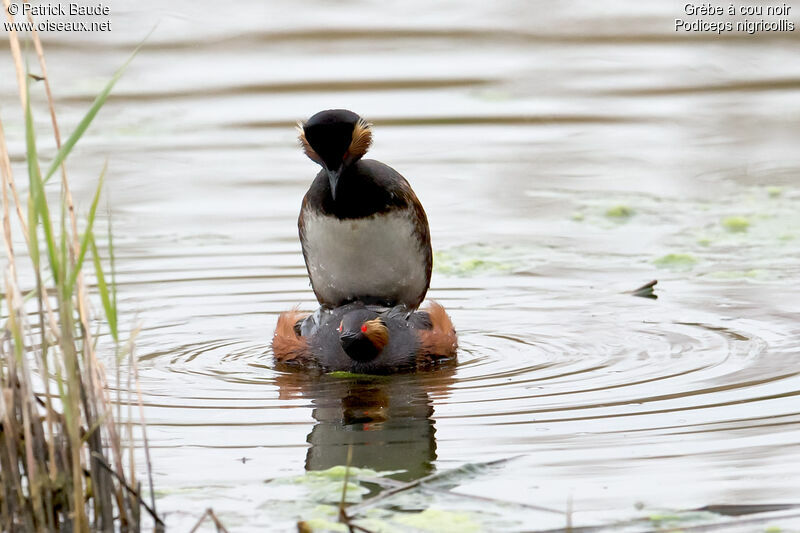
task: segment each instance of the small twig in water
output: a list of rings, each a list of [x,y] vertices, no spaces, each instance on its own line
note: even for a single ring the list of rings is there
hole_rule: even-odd
[[[346,466],[341,498],[339,505],[339,521],[348,525],[349,527],[349,519],[345,510],[347,487],[349,480],[349,470],[352,459],[352,443],[348,445]]]
[[[201,525],[205,522],[206,518],[210,517],[218,531],[224,533],[229,533],[228,531],[221,522],[215,514],[212,508],[207,508],[203,515],[200,518],[193,528],[191,529],[189,533],[195,533]]]
[[[509,500],[504,500],[481,495],[471,494],[458,492],[454,490],[444,489],[431,486],[423,486],[419,488],[424,493],[441,494],[453,497],[479,501],[490,503],[497,505],[509,506],[559,514],[565,514],[559,510],[536,505]],[[389,478],[384,478],[365,476],[360,476],[359,480],[363,482],[377,485],[382,489],[389,489],[401,486],[405,483]]]
[[[133,368],[134,379],[136,387],[137,396],[144,446],[147,469],[148,480],[151,498],[151,505],[154,511],[156,510],[155,494],[152,473],[152,468],[148,437],[147,436],[143,402],[142,397],[142,393],[139,380],[137,359],[133,352],[133,348],[131,345],[130,350],[130,357]],[[141,328],[137,327],[135,331],[131,334],[131,339],[135,338]]]
[[[406,491],[438,478],[451,474],[459,469],[442,472],[437,472],[429,475],[384,491],[371,498],[349,507],[345,513],[349,521],[358,512],[370,507],[383,500],[398,493]],[[515,459],[522,457],[522,454],[508,458],[501,459],[479,464],[483,467],[500,465]]]
[[[566,531],[570,533],[573,531],[572,525],[573,503],[573,497],[571,492],[567,496],[566,515]]]
[[[135,497],[148,512],[158,525],[162,528],[164,527],[164,523],[157,515],[153,509],[143,500],[138,492],[127,484],[124,479],[107,464],[103,456],[96,452],[92,452],[92,457],[96,459],[99,465],[105,469],[120,482],[121,486],[128,492]],[[84,469],[84,474],[89,475],[91,474],[88,470]]]

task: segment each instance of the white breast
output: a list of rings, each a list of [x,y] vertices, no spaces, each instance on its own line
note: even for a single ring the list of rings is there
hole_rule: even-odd
[[[343,220],[306,211],[304,217],[303,247],[313,288],[319,300],[324,303],[337,304],[345,300],[369,297],[394,301],[409,305],[416,304],[418,299],[427,290],[428,279],[426,269],[426,249],[414,233],[413,213],[411,209],[387,214],[378,214],[362,219]]]

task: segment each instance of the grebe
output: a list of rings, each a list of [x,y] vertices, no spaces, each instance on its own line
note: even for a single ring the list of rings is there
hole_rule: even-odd
[[[429,226],[423,207],[408,183],[397,171],[379,161],[362,159],[372,142],[371,125],[357,114],[345,109],[320,111],[298,127],[300,141],[307,156],[322,167],[303,199],[298,225],[303,254],[313,290],[321,305],[332,308],[356,301],[390,307],[403,304],[408,310],[418,309],[430,285],[432,258]]]
[[[387,308],[355,302],[332,309],[322,308],[312,315],[305,315],[296,311],[283,312],[279,317],[272,343],[273,353],[276,362],[298,366],[317,367],[325,371],[345,371],[362,374],[381,374],[422,369],[456,357],[457,337],[451,320],[441,305],[431,302],[427,310],[410,313],[402,306]]]

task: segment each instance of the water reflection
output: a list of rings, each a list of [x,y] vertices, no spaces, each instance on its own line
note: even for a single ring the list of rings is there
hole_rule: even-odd
[[[305,461],[306,470],[324,470],[334,466],[347,464],[348,447],[352,445],[351,466],[379,471],[396,471],[391,477],[403,481],[410,481],[427,475],[435,471],[436,449],[434,409],[430,393],[434,388],[438,395],[445,393],[453,382],[454,369],[443,369],[429,375],[363,376],[353,377],[311,376],[293,372],[279,375],[276,380],[282,398],[306,398],[311,400],[314,425],[306,440],[310,444]]]

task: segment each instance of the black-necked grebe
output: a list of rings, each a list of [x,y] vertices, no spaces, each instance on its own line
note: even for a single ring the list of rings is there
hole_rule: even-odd
[[[357,302],[332,309],[322,308],[312,315],[306,316],[296,311],[284,312],[279,316],[272,344],[273,354],[277,362],[295,366],[316,367],[326,371],[345,371],[362,374],[383,374],[428,368],[439,362],[455,359],[457,349],[457,337],[452,322],[442,306],[432,302],[427,310],[410,313],[403,307],[385,308],[370,306]]]
[[[362,159],[372,142],[370,124],[349,110],[328,110],[317,113],[299,127],[301,143],[308,157],[324,167],[314,180],[303,201],[298,224],[303,252],[312,287],[320,304],[331,308],[355,301],[386,306],[404,305],[410,310],[416,309],[422,302],[429,287],[432,264],[432,255],[428,222],[424,209],[406,180],[392,168],[378,161]]]

